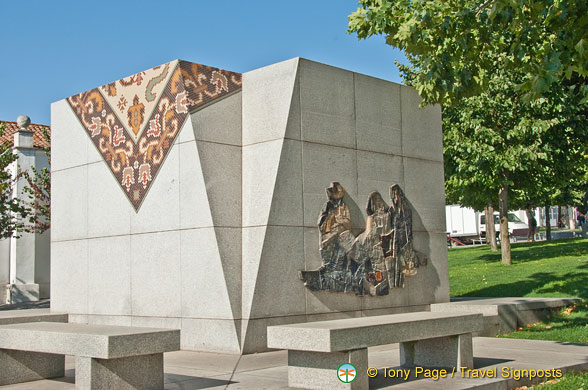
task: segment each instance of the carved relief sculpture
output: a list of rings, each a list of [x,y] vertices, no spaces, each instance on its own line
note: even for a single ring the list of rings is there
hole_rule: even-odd
[[[345,192],[341,184],[333,182],[327,190],[327,200],[322,209],[318,220],[319,234],[319,249],[322,261],[321,267],[315,271],[300,271],[300,278],[305,281],[305,286],[312,290],[326,290],[342,292],[354,292],[358,295],[387,295],[391,288],[404,287],[404,276],[414,276],[420,266],[426,265],[426,258],[413,250],[412,211],[400,186],[395,184],[390,187],[390,207],[386,204],[379,192],[373,192],[369,195],[366,207],[367,216],[365,230],[355,238],[351,232],[351,221],[349,208],[344,201]]]

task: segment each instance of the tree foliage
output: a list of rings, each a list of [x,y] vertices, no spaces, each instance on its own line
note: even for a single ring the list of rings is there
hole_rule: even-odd
[[[517,86],[526,101],[541,96],[562,80],[573,80],[578,91],[584,98],[588,97],[588,87],[584,81],[588,74],[588,2],[581,0],[493,0],[484,1],[463,0],[360,0],[358,10],[349,16],[349,31],[357,33],[359,38],[366,38],[373,35],[385,35],[387,43],[403,50],[411,64],[420,70],[413,83],[426,103],[437,103],[450,104],[463,98],[479,94],[487,89],[492,76],[494,58],[498,55],[505,59],[503,68],[522,70],[524,77]]]
[[[520,92],[516,88],[516,80],[509,79],[513,72],[498,72],[496,77],[489,84],[488,91],[478,96],[464,99],[452,106],[443,108],[444,154],[447,198],[454,202],[481,210],[489,204],[497,205],[497,193],[502,186],[508,186],[511,208],[524,209],[531,205],[542,206],[557,204],[579,204],[583,196],[587,162],[586,148],[587,134],[585,123],[587,118],[586,106],[575,101],[576,95],[567,93],[566,88],[560,88],[531,103],[523,103]]]
[[[6,238],[11,237],[18,232],[22,232],[25,226],[25,220],[28,215],[28,211],[26,205],[19,199],[13,197],[14,187],[14,177],[13,168],[14,164],[17,159],[16,155],[12,153],[12,144],[8,142],[0,144],[0,238]],[[5,127],[5,123],[0,123],[0,136],[4,133]]]
[[[39,170],[33,168],[29,171],[23,171],[16,165],[18,157],[12,150],[12,143],[8,141],[0,144],[0,238],[19,237],[23,232],[36,233],[42,233],[50,227],[50,170],[46,168]],[[24,180],[26,184],[20,196],[15,196],[15,188],[19,180]],[[0,123],[0,137],[5,129],[5,123]]]
[[[542,0],[394,0],[359,0],[360,8],[349,17],[349,32],[354,32],[361,38],[383,34],[388,44],[403,49],[410,65],[397,64],[407,84],[415,87],[423,98],[423,104],[441,103],[443,107],[444,145],[447,197],[450,201],[481,210],[489,204],[501,204],[502,242],[508,243],[506,213],[509,204],[522,208],[530,204],[543,205],[558,201],[577,199],[579,183],[586,170],[586,131],[584,126],[586,115],[588,63],[588,3],[576,1]],[[503,262],[509,263],[510,253],[503,248]]]

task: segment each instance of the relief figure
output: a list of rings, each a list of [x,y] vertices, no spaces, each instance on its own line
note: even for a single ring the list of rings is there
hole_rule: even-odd
[[[333,182],[326,191],[328,200],[324,204],[318,219],[319,237],[319,248],[322,264],[316,271],[300,271],[299,276],[310,290],[328,290],[342,292],[354,292],[358,295],[388,295],[392,288],[404,287],[405,276],[416,276],[417,268],[426,265],[426,258],[416,252],[413,248],[412,219],[412,210],[400,186],[394,183],[390,188],[390,207],[386,203],[379,192],[370,193],[366,207],[367,218],[364,231],[355,238],[351,231],[351,220],[349,208],[344,201],[345,189],[337,182]]]

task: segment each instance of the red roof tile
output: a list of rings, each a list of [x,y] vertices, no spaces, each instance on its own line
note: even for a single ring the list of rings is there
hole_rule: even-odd
[[[46,130],[50,138],[51,133],[50,126],[43,125],[39,124],[32,124],[32,123],[28,126],[28,130],[34,132],[33,141],[34,147],[41,148],[50,148],[50,142],[43,133],[43,130]],[[3,135],[0,138],[0,143],[9,142],[13,145],[14,139],[14,133],[18,130],[18,126],[16,122],[4,122],[6,125]]]

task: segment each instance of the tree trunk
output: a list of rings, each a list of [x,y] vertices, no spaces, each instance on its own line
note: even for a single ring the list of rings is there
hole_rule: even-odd
[[[497,252],[498,250],[496,239],[496,235],[494,221],[494,210],[492,204],[489,203],[487,207],[484,209],[486,222],[486,238],[487,242],[490,246],[493,252]]]
[[[568,211],[567,215],[568,217],[568,224],[570,229],[573,230],[577,229],[578,228],[577,223],[577,218],[575,214],[575,208],[571,207],[566,207]]]
[[[501,186],[499,193],[499,204],[500,226],[501,253],[502,255],[502,264],[507,265],[512,265],[511,254],[511,250],[509,237],[508,222],[508,197],[507,199],[508,187],[506,186]]]
[[[550,215],[550,206],[545,206],[545,220],[546,236],[546,240],[551,240],[551,234]]]

